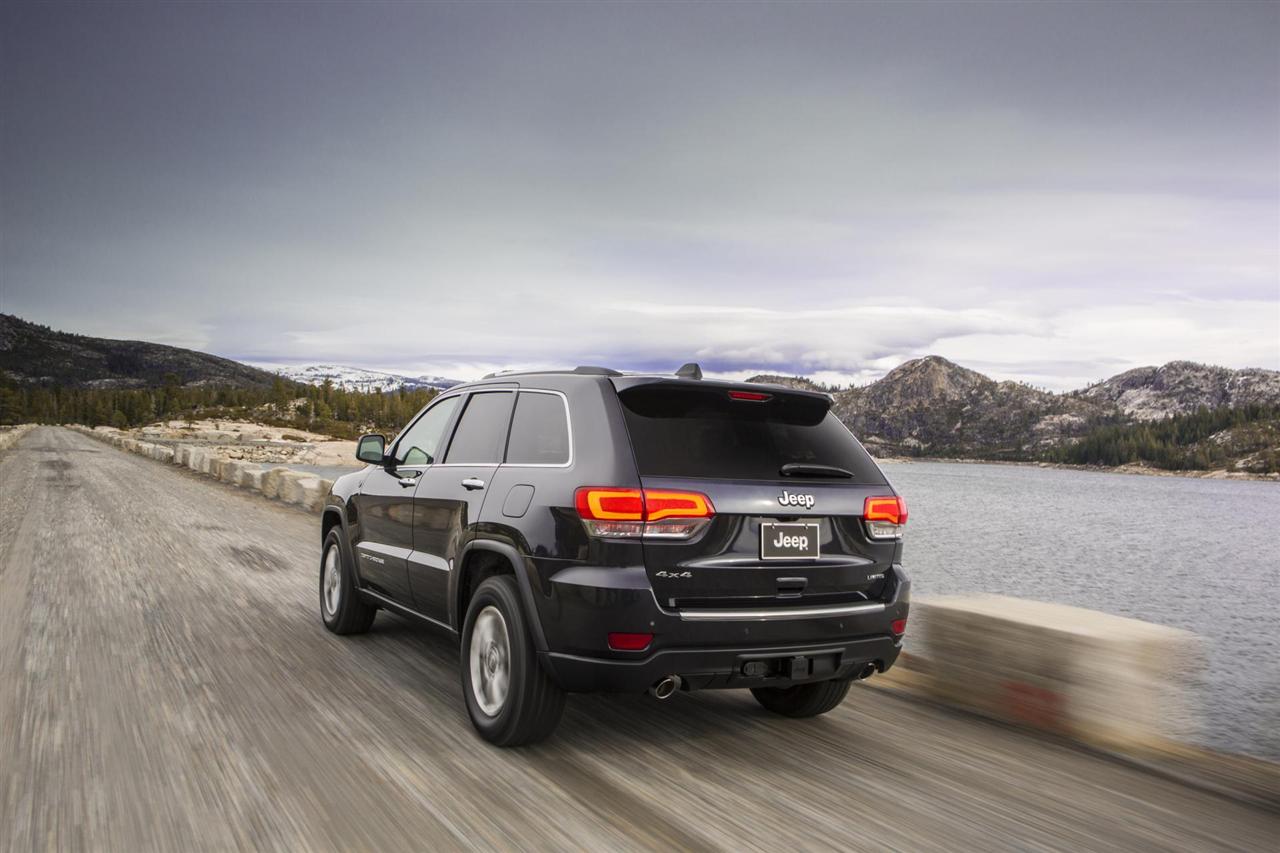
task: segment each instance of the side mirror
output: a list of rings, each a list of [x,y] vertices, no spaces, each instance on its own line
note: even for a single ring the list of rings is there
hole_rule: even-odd
[[[372,464],[382,464],[385,455],[386,437],[380,434],[367,434],[360,437],[357,444],[356,457],[360,461]]]

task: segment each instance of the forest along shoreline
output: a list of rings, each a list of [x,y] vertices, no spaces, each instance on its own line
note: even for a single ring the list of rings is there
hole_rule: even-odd
[[[922,463],[940,463],[974,465],[991,465],[1015,467],[1066,470],[1103,473],[1199,479],[1242,481],[1256,481],[1280,483],[1280,472],[1262,473],[1231,471],[1225,469],[1207,470],[1171,470],[1133,464],[1117,466],[1086,465],[1030,460],[998,460],[978,458],[922,457],[874,457],[878,464],[892,465]]]

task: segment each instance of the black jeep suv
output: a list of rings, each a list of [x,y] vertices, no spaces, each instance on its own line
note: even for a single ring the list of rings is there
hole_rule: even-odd
[[[840,703],[852,681],[889,668],[899,654],[908,612],[909,581],[900,564],[906,507],[869,455],[833,414],[829,395],[779,386],[703,380],[695,364],[673,375],[626,375],[602,368],[496,375],[440,393],[388,446],[380,434],[361,437],[356,455],[369,466],[337,479],[323,509],[320,602],[324,625],[339,634],[366,632],[379,608],[442,627],[460,637],[462,692],[472,721],[482,737],[498,745],[528,744],[552,733],[568,692],[648,690],[661,699],[678,690],[747,687],[766,709],[795,718],[825,713]]]

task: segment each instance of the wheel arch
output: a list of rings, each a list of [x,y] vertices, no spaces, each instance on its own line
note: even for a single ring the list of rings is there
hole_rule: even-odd
[[[345,529],[344,519],[340,508],[333,505],[329,505],[324,508],[322,516],[321,533],[321,538],[322,544],[326,540],[329,533],[334,527],[339,527]]]
[[[528,575],[527,562],[513,546],[487,539],[474,539],[464,546],[459,556],[456,584],[451,601],[450,623],[461,634],[469,597],[485,578],[496,575],[510,574],[515,577],[535,646],[538,651],[547,651],[547,645],[538,609]]]

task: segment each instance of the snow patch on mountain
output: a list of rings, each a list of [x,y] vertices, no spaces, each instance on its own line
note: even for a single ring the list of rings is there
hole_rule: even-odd
[[[415,376],[336,365],[315,364],[311,365],[273,366],[269,368],[290,380],[320,386],[328,379],[334,387],[361,392],[382,391],[386,392],[398,390],[402,386],[410,390],[429,388],[441,390],[460,384],[460,380],[431,375],[419,375]]]

